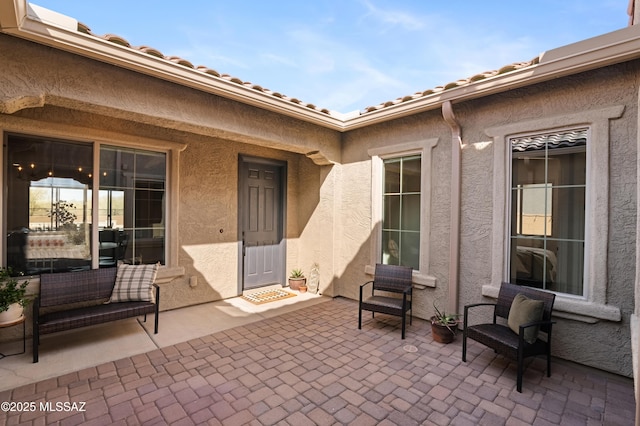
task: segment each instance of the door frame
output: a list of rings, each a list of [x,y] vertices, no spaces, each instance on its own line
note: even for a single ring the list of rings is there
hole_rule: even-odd
[[[279,245],[279,253],[281,264],[279,281],[282,285],[286,285],[286,248],[287,186],[287,162],[285,161],[240,154],[238,158],[238,162],[237,183],[238,187],[237,194],[237,220],[238,272],[237,289],[238,295],[242,295],[244,287],[244,269],[243,224],[243,199],[242,201],[244,179],[242,173],[245,164],[249,163],[270,165],[280,168],[280,207],[281,211],[279,220],[282,231],[282,238]]]

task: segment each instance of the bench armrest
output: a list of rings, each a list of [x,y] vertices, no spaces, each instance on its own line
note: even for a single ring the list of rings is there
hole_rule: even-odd
[[[523,348],[525,344],[524,335],[525,329],[530,327],[537,326],[541,326],[545,325],[548,326],[547,339],[548,344],[550,344],[551,340],[552,325],[556,323],[556,321],[536,321],[528,323],[519,325],[519,331],[518,335],[519,339],[519,348]]]
[[[465,305],[464,310],[467,311],[471,308],[474,308],[480,306],[494,306],[494,307],[498,304],[494,303],[474,303],[476,304],[471,304]]]
[[[490,306],[494,308],[493,311],[493,321],[495,325],[496,320],[495,309],[498,303],[494,303],[486,302],[485,303],[481,303],[469,304],[464,306],[463,327],[465,329],[467,328],[468,322],[468,314],[471,309],[474,308],[482,306]]]
[[[557,322],[555,321],[536,321],[528,323],[519,325],[519,328],[523,329],[535,326],[539,326],[546,325],[551,326]]]

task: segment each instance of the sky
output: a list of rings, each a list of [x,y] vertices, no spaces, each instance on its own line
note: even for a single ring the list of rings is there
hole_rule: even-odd
[[[201,65],[317,106],[342,113],[347,113],[436,87],[516,62],[528,61],[545,51],[627,27],[627,0],[311,0],[185,0],[176,2],[163,0],[33,0],[35,4],[71,17],[88,26],[95,35],[115,34],[128,40],[132,46],[150,46],[169,56],[178,56],[196,65]]]

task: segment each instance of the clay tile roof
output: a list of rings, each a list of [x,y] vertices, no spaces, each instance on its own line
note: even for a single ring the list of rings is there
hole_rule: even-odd
[[[195,68],[193,64],[187,60],[184,59],[176,56],[172,56],[168,57],[165,57],[165,59],[183,66],[190,68]]]
[[[125,39],[119,36],[112,34],[107,34],[102,37],[106,40],[129,48],[131,47],[131,46],[129,42]]]
[[[197,70],[204,72],[204,73],[212,75],[216,77],[220,77],[221,76],[219,72],[213,69],[201,65],[197,67]]]
[[[90,28],[86,25],[78,21],[77,31],[81,33],[87,34],[91,35],[91,32]]]
[[[445,84],[444,86],[438,86],[432,89],[428,89],[422,92],[418,92],[411,96],[405,96],[392,101],[388,101],[377,105],[366,107],[361,113],[361,115],[376,111],[411,100],[418,99],[432,95],[438,94],[444,91],[468,85],[485,79],[531,66],[539,63],[539,57],[536,57],[530,61],[524,62],[519,62],[507,65],[497,70],[480,73],[468,78],[459,80]]]
[[[130,43],[125,39],[119,36],[112,34],[107,34],[103,36],[99,36],[93,33],[87,25],[78,21],[77,30],[78,32],[109,41],[122,46],[136,50],[161,59],[166,60],[203,73],[215,78],[221,78],[236,84],[241,85],[259,92],[292,102],[296,104],[304,105],[308,108],[315,110],[327,115],[331,115],[328,109],[320,109],[312,104],[304,104],[298,99],[285,96],[279,93],[268,90],[259,85],[244,81],[239,78],[231,76],[227,74],[221,74],[216,70],[200,65],[196,67],[188,60],[175,56],[165,56],[157,49],[147,46],[132,47]]]
[[[259,85],[250,83],[226,74],[221,74],[216,70],[200,65],[196,67],[189,61],[176,56],[164,56],[159,50],[146,46],[132,47],[126,39],[113,34],[98,36],[92,33],[89,27],[82,23],[78,22],[77,31],[88,35],[106,40],[128,48],[134,49],[160,59],[166,60],[203,73],[215,78],[220,78],[274,97],[282,99],[329,115],[330,111],[326,108],[320,109],[312,104],[306,104],[296,98],[285,96],[280,93],[265,89]],[[439,86],[379,104],[367,107],[359,113],[362,115],[410,101],[416,100],[440,93],[447,90],[468,85],[492,77],[535,65],[540,61],[537,57],[530,61],[513,63],[505,66],[497,70],[480,73],[468,78],[451,82],[443,86]]]
[[[139,46],[137,49],[152,56],[158,57],[159,58],[164,59],[165,56],[159,51],[158,50],[151,47],[145,46]]]

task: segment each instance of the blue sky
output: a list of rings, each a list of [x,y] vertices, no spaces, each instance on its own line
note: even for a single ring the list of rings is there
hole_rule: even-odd
[[[146,45],[157,49],[167,56],[179,56],[197,65],[202,65],[318,106],[345,113],[442,85],[515,62],[528,61],[544,51],[626,27],[628,0],[537,0],[519,1],[491,0],[311,0],[253,1],[185,0],[180,2],[140,0],[37,0],[33,3],[74,18],[90,27],[94,35],[114,34],[124,37],[134,46]]]

